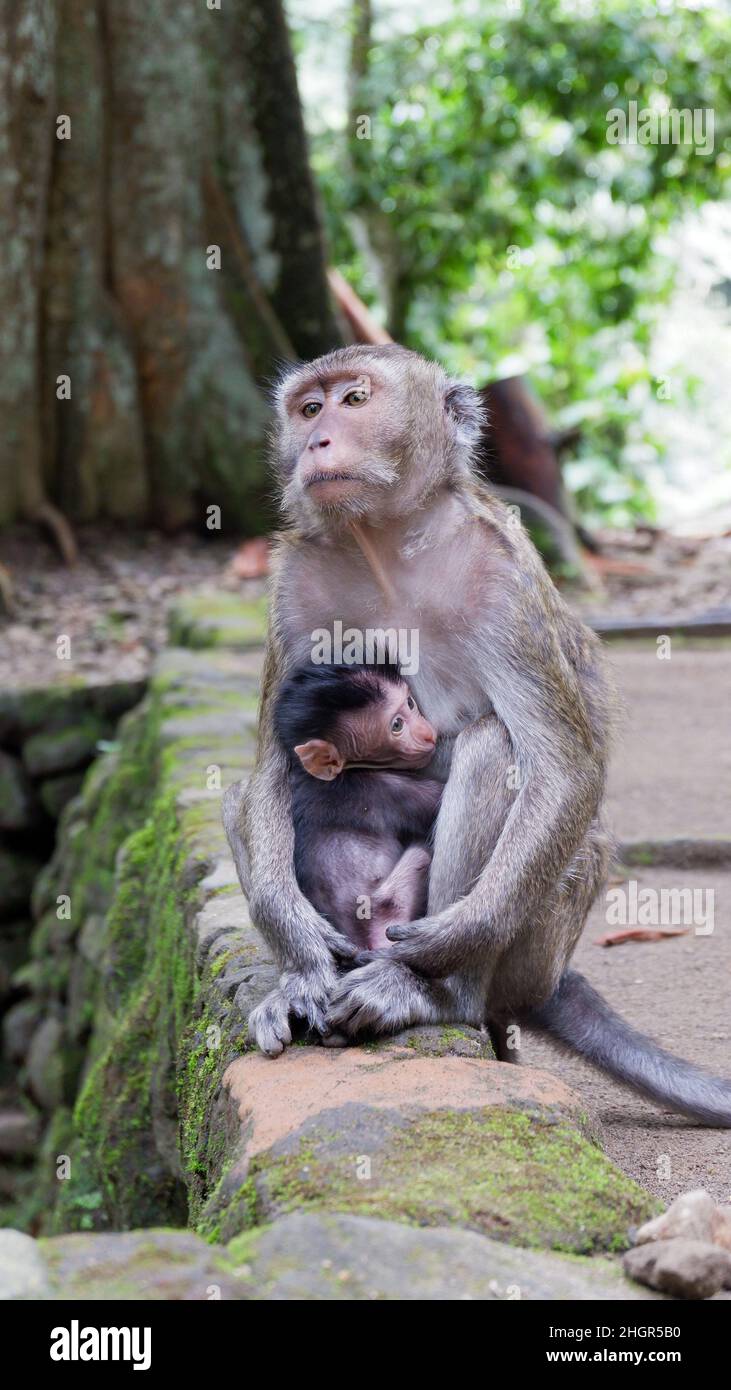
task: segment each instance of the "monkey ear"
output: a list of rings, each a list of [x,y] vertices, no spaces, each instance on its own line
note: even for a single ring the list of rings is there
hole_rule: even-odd
[[[339,775],[345,764],[345,760],[332,743],[324,740],[312,739],[303,744],[295,746],[293,751],[299,759],[303,767],[308,774],[321,780],[332,780]]]
[[[468,450],[470,454],[476,449],[487,418],[487,413],[479,394],[474,388],[462,383],[452,383],[447,388],[444,398],[445,411],[453,422],[456,430],[458,444]]]

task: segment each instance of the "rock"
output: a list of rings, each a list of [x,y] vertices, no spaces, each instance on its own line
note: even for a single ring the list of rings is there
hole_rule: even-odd
[[[712,1222],[711,1240],[718,1246],[731,1253],[731,1206],[715,1207]]]
[[[0,967],[9,979],[27,958],[32,938],[33,924],[28,920],[21,920],[0,925]]]
[[[26,1056],[43,1010],[40,1001],[31,999],[21,1001],[8,1010],[2,1021],[3,1049],[6,1058],[15,1065],[22,1063]]]
[[[25,1110],[18,1108],[0,1110],[0,1155],[4,1157],[20,1157],[31,1156],[37,1152],[39,1136],[38,1119]]]
[[[98,741],[108,734],[108,726],[90,716],[82,724],[59,730],[46,730],[30,736],[23,745],[23,760],[28,771],[34,777],[43,778],[84,768],[95,756]]]
[[[731,1278],[731,1255],[707,1241],[678,1237],[671,1239],[655,1240],[633,1248],[624,1256],[624,1270],[633,1278],[650,1287],[678,1298],[693,1299],[706,1299],[720,1291]]]
[[[116,1234],[74,1234],[51,1238],[40,1243],[48,1264],[53,1297],[65,1300],[121,1301],[152,1300],[177,1301],[208,1301],[214,1299],[240,1299],[248,1296],[246,1287],[233,1271],[232,1262],[221,1248],[215,1249],[190,1231],[150,1229]]]
[[[107,945],[105,934],[105,918],[100,914],[90,914],[85,920],[78,936],[77,949],[84,960],[94,967],[100,967],[103,961],[105,949]]]
[[[706,1242],[712,1242],[712,1225],[715,1209],[715,1203],[708,1193],[701,1188],[693,1191],[681,1194],[664,1213],[643,1225],[637,1232],[634,1241],[635,1245],[641,1245],[649,1242],[678,1238]]]
[[[69,944],[77,934],[78,924],[71,918],[58,916],[56,910],[52,908],[44,912],[32,929],[31,942],[31,954],[34,958],[43,959],[50,953],[55,955],[66,954]]]
[[[661,1297],[625,1279],[619,1266],[601,1257],[579,1261],[552,1253],[511,1246],[470,1231],[445,1228],[423,1229],[379,1219],[347,1215],[310,1213],[286,1216],[267,1229],[238,1236],[226,1250],[247,1292],[240,1295],[256,1301],[378,1301],[653,1300]]]
[[[242,1194],[261,1222],[313,1207],[433,1226],[455,1224],[519,1244],[585,1252],[616,1247],[636,1220],[653,1210],[649,1195],[620,1173],[586,1136],[582,1103],[561,1081],[545,1072],[484,1059],[484,1040],[472,1028],[434,1028],[411,1032],[373,1046],[339,1049],[296,1046],[273,1062],[255,1053],[231,1062],[223,1082],[240,1115],[240,1159],[232,1164],[203,1214],[202,1229],[220,1229],[224,1240],[246,1223]]]
[[[146,680],[128,680],[109,684],[88,685],[85,689],[85,695],[90,706],[102,716],[115,720],[138,704],[143,698],[147,685]]]
[[[64,1035],[61,1022],[52,1016],[45,1018],[33,1035],[27,1055],[26,1066],[28,1082],[31,1093],[42,1109],[51,1111],[61,1104],[63,1097],[63,1062],[61,1049]]]
[[[42,730],[58,730],[79,723],[90,710],[107,720],[114,720],[138,703],[145,691],[146,681],[122,681],[107,685],[97,684],[59,685],[11,690],[0,690],[0,740],[17,744],[29,735]]]
[[[39,808],[31,782],[21,762],[16,758],[0,750],[0,830],[22,830],[32,828],[39,820]]]
[[[27,1235],[12,1229],[0,1230],[0,1300],[41,1300],[48,1297],[49,1291],[46,1267],[36,1241]]]
[[[17,743],[32,733],[44,729],[58,729],[77,722],[84,712],[84,688],[75,684],[68,686],[53,686],[4,690],[0,691],[0,738],[5,742]]]
[[[657,1300],[659,1296],[626,1279],[618,1265],[601,1257],[579,1262],[559,1255],[510,1246],[469,1231],[443,1228],[422,1229],[380,1219],[340,1214],[309,1213],[286,1216],[272,1226],[244,1234],[226,1247],[209,1245],[189,1231],[155,1229],[129,1232],[62,1235],[37,1242],[46,1264],[50,1298],[87,1301],[204,1301],[215,1299],[258,1301],[360,1301]]]
[[[41,803],[49,816],[56,821],[65,807],[79,792],[84,780],[84,772],[76,772],[45,780],[41,785],[39,794]]]
[[[20,913],[28,907],[35,878],[42,867],[42,862],[34,857],[24,852],[11,850],[6,846],[0,845],[0,920],[8,920]]]
[[[263,643],[266,631],[267,603],[264,596],[248,601],[234,592],[201,590],[183,596],[171,607],[168,618],[170,637],[172,644],[196,649],[218,647],[245,649],[259,646]]]

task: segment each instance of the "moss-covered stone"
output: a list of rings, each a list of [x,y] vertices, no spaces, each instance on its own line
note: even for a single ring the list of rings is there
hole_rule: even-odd
[[[234,701],[235,674],[223,668],[221,684],[201,683],[193,698],[179,701],[171,663],[152,681],[146,700],[120,722],[115,748],[91,767],[79,795],[63,812],[56,855],[37,886],[33,903],[40,920],[34,936],[34,959],[65,953],[70,966],[65,1018],[65,1053],[77,1066],[77,1092],[71,1120],[71,1177],[58,1187],[52,1229],[103,1229],[186,1219],[189,1200],[195,1201],[196,1162],[189,1136],[179,1137],[179,1108],[189,1120],[197,1113],[199,1132],[208,1132],[221,1061],[236,1053],[236,1030],[226,1030],[226,1045],[214,1066],[206,1064],[199,1048],[201,974],[195,964],[195,916],[202,899],[199,882],[227,851],[220,816],[220,776],[208,787],[223,750],[241,766],[253,744],[253,699]],[[226,1157],[213,1140],[207,1156],[206,1181],[215,1181]],[[59,893],[70,899],[71,922],[61,931],[55,921]],[[197,1078],[178,1100],[178,1075]],[[184,726],[184,719],[199,721],[196,735]],[[184,680],[177,691],[191,694]],[[215,655],[202,664],[217,666]],[[227,998],[217,991],[222,1008]]]
[[[87,1236],[75,1234],[41,1240],[39,1248],[47,1263],[52,1295],[66,1299],[117,1301],[157,1300],[176,1301],[206,1300],[214,1296],[230,1299],[244,1296],[231,1259],[225,1251],[214,1251],[188,1230],[155,1230],[122,1234]]]
[[[0,921],[9,920],[26,910],[36,878],[41,868],[41,861],[31,854],[0,845]]]
[[[170,638],[173,643],[192,648],[226,647],[249,648],[261,645],[265,637],[267,618],[267,602],[264,596],[251,600],[245,600],[235,593],[201,591],[187,596],[172,608],[169,621]]]
[[[185,928],[185,893],[180,880],[180,857],[175,810],[171,802],[157,801],[148,822],[126,844],[113,903],[106,919],[103,961],[88,1072],[75,1107],[74,1124],[89,1169],[104,1196],[98,1219],[122,1228],[153,1222],[165,1210],[178,1221],[186,1215],[186,1199],[175,1155],[176,1113],[174,1090],[174,1058],[196,991],[192,960],[192,941]],[[71,1184],[64,1197],[74,1199]]]
[[[39,808],[33,787],[21,761],[0,749],[0,830],[10,831],[27,830],[33,827],[39,820]]]
[[[83,783],[83,773],[78,771],[50,778],[42,782],[39,791],[40,801],[45,811],[53,820],[57,820],[65,807],[79,792]]]
[[[322,1116],[295,1140],[254,1159],[239,1195],[239,1211],[248,1213],[251,1226],[288,1211],[315,1209],[346,1212],[425,1225],[457,1225],[519,1245],[585,1253],[626,1248],[628,1229],[657,1208],[647,1193],[617,1170],[598,1148],[562,1117],[488,1107],[480,1111],[449,1110],[412,1117],[346,1105],[329,1117]]]
[[[77,723],[90,713],[106,720],[115,720],[141,700],[145,689],[145,681],[125,681],[104,685],[92,685],[77,676],[66,676],[52,686],[0,690],[0,740],[17,744],[29,735],[41,730],[58,730]]]
[[[34,777],[49,777],[59,773],[66,773],[87,766],[95,756],[99,741],[109,736],[112,730],[110,724],[93,716],[87,716],[82,722],[71,727],[58,730],[44,730],[30,736],[23,745],[23,760],[28,773]]]

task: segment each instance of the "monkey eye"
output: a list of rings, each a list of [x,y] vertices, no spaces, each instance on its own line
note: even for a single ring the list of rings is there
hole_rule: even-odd
[[[320,402],[314,401],[309,401],[304,404],[301,410],[302,415],[308,418],[312,418],[320,412],[322,407]]]
[[[408,696],[407,701],[408,708],[412,710],[416,708],[415,702],[412,696]]]
[[[391,723],[391,733],[398,735],[403,731],[404,725],[403,717],[399,716],[396,716]]]
[[[369,395],[367,391],[362,388],[356,388],[347,393],[344,398],[345,403],[354,406],[364,405],[369,399]]]

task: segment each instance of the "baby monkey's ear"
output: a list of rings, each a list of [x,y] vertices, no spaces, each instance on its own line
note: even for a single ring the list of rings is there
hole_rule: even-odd
[[[294,751],[306,772],[312,776],[322,780],[332,780],[339,775],[345,764],[345,760],[333,744],[325,740],[311,739],[305,743],[294,747]]]

